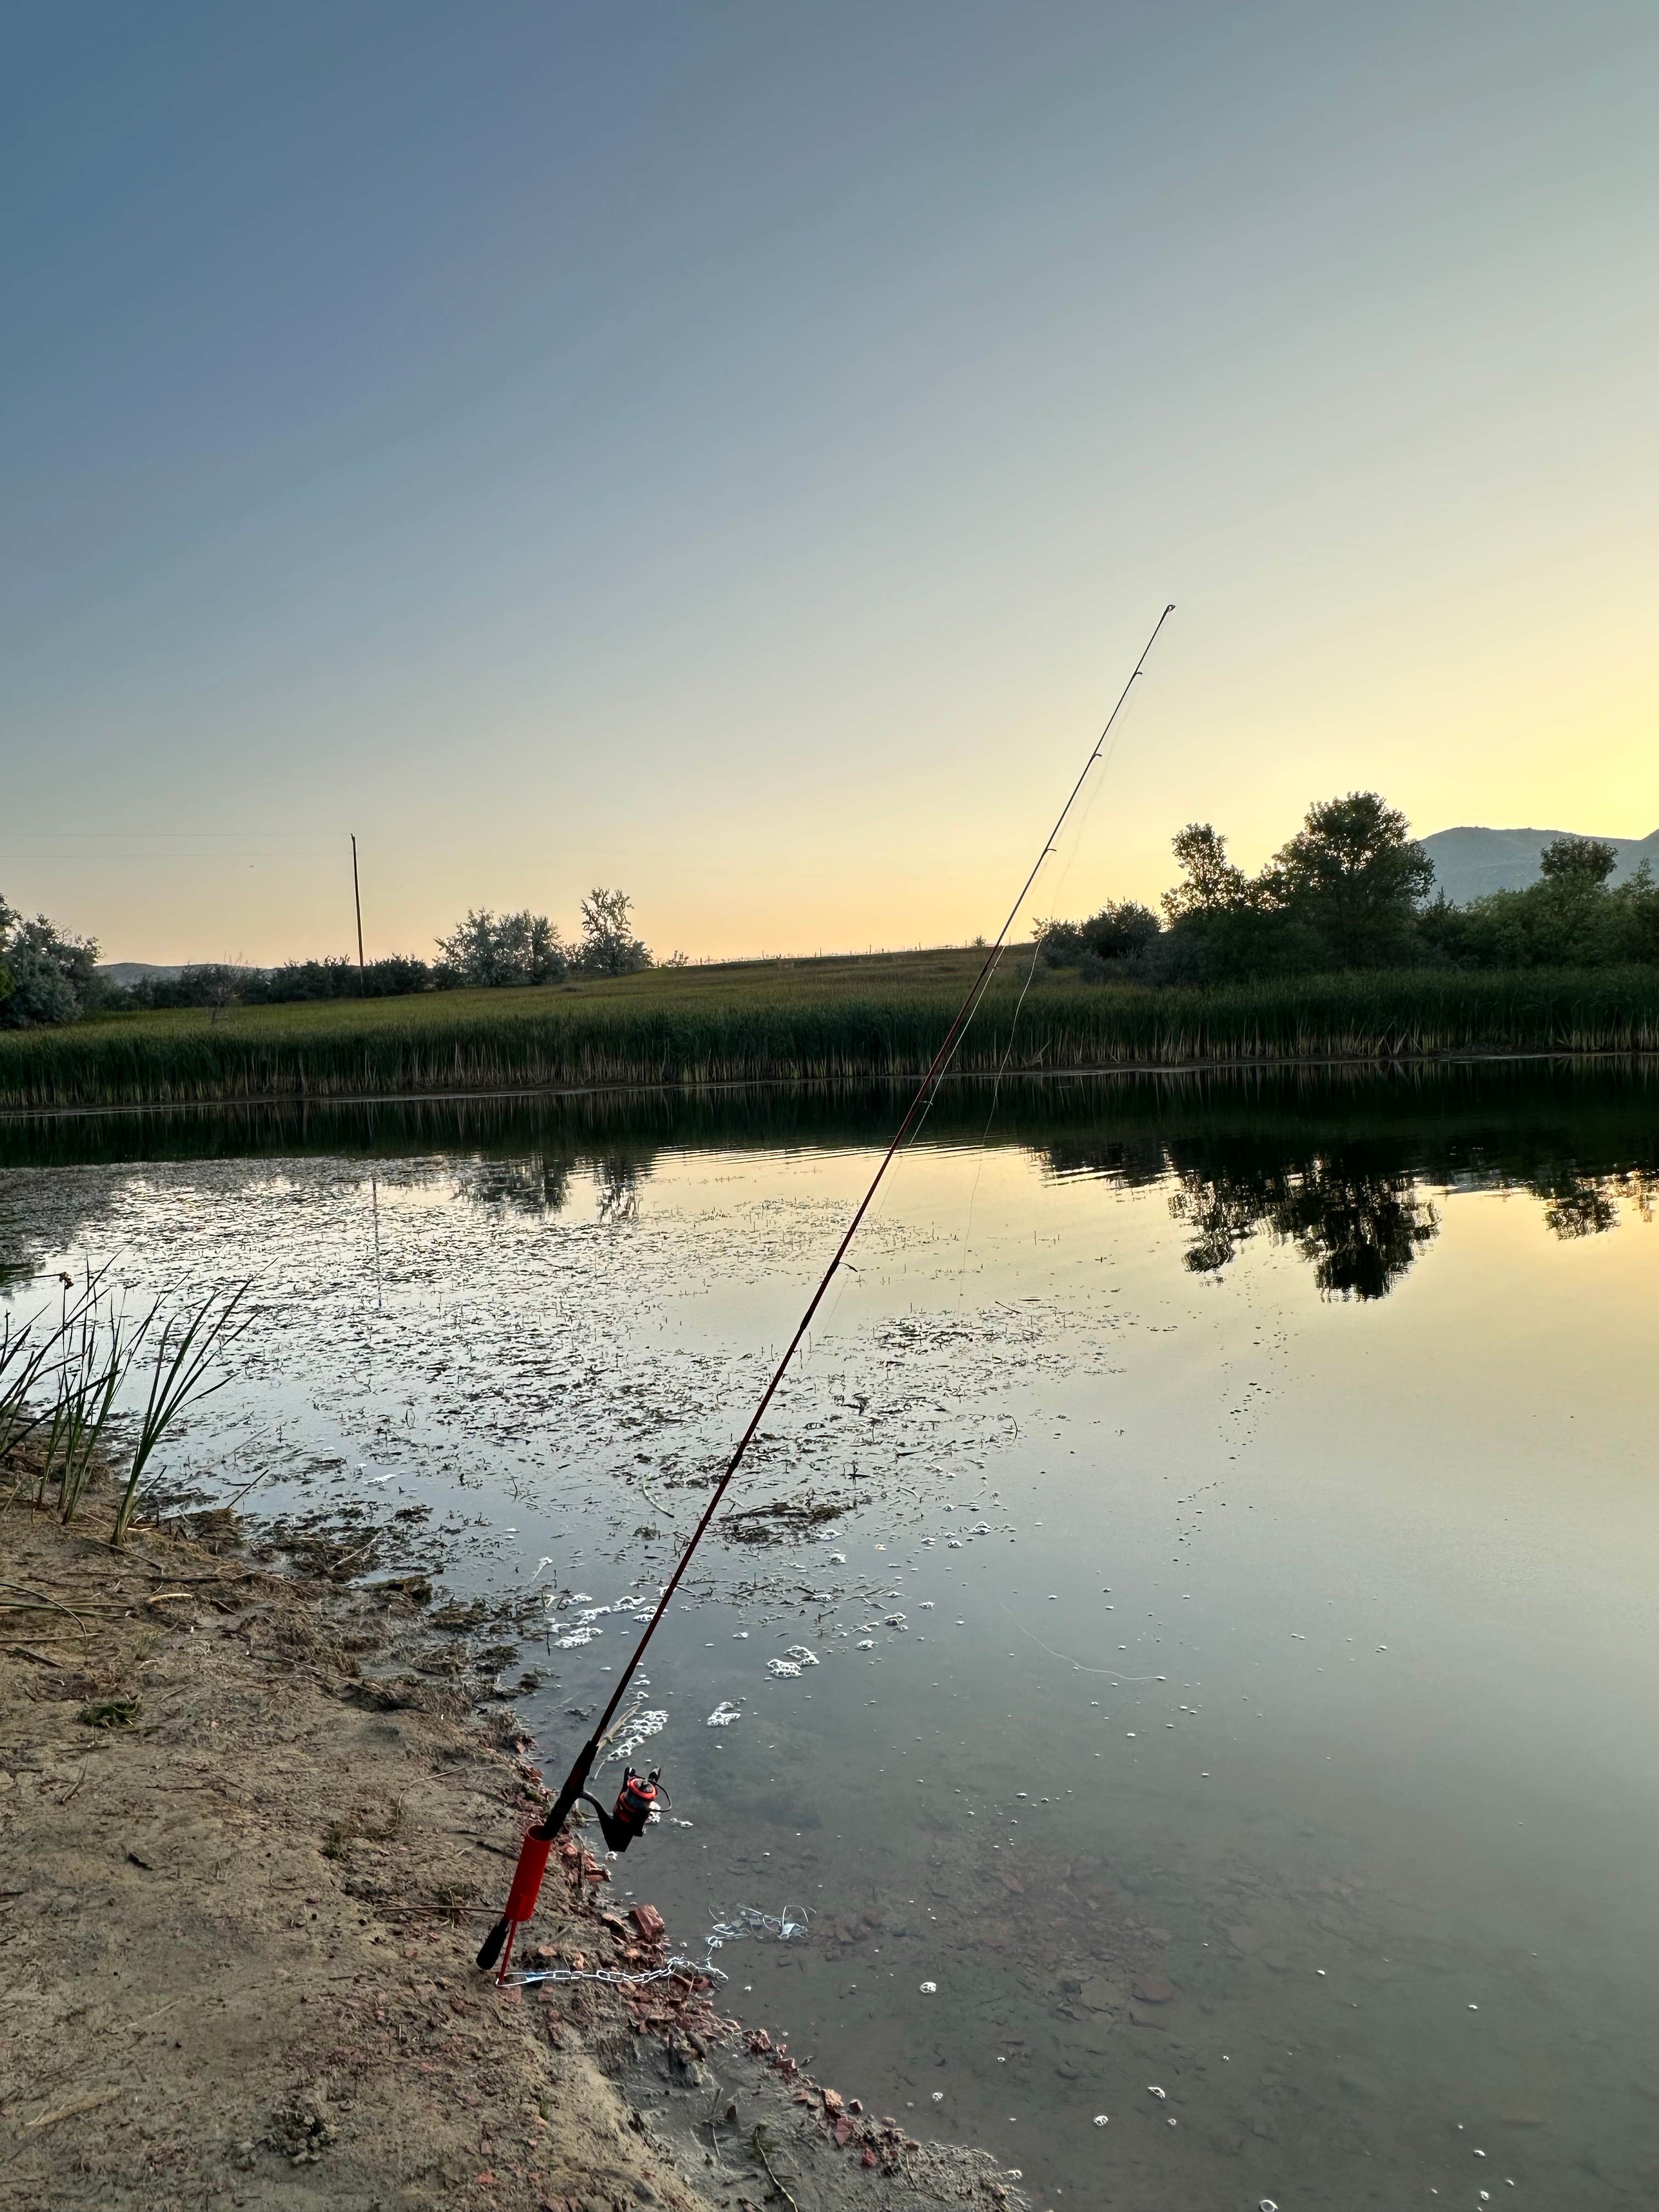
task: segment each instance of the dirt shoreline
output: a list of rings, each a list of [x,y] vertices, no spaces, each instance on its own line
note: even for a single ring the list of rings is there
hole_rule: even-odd
[[[539,1774],[488,1669],[466,1680],[465,1625],[434,1626],[418,1577],[365,1586],[270,1572],[237,1549],[224,1524],[154,1534],[114,1555],[94,1514],[68,1531],[15,1496],[0,1514],[0,1956],[4,1956],[0,2194],[18,2212],[173,2212],[218,2204],[341,2212],[481,2205],[511,2212],[608,2212],[656,2203],[685,2212],[968,2205],[1022,2212],[1027,2200],[987,2153],[922,2143],[801,2075],[787,2051],[723,2014],[719,1986],[686,1972],[638,1987],[574,1982],[499,1992],[474,1970],[472,1954],[506,1888],[518,1830],[542,1799]],[[611,1911],[603,1867],[573,1838],[550,1870],[535,1932],[544,1964],[643,1973],[671,1954],[672,1932]]]

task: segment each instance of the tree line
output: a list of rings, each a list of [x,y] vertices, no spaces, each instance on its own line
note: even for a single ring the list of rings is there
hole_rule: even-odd
[[[1611,884],[1618,853],[1604,841],[1566,836],[1545,847],[1537,883],[1455,906],[1434,891],[1433,862],[1410,836],[1406,817],[1374,793],[1353,793],[1311,805],[1300,829],[1253,878],[1228,859],[1224,837],[1208,823],[1188,823],[1171,842],[1182,879],[1162,896],[1162,917],[1137,902],[1112,902],[1083,921],[1045,920],[1037,927],[1038,962],[1050,968],[1075,969],[1085,981],[1211,984],[1346,970],[1413,968],[1477,969],[1600,967],[1659,962],[1659,891],[1645,863],[1621,885]]]
[[[97,941],[70,935],[42,915],[28,921],[0,898],[0,1027],[26,1028],[74,1022],[86,1013],[191,1007],[220,1010],[235,1006],[397,996],[432,990],[548,984],[580,976],[624,975],[657,964],[632,926],[632,899],[621,890],[597,887],[580,902],[580,934],[569,943],[545,915],[471,910],[437,945],[434,960],[398,955],[360,964],[346,957],[288,962],[270,969],[219,962],[191,964],[175,975],[143,976],[125,986],[99,973]],[[678,952],[665,965],[684,964]]]

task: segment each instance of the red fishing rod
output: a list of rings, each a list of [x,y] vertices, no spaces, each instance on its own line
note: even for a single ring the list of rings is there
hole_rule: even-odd
[[[547,1815],[525,1836],[505,1910],[480,1948],[476,1964],[483,1972],[501,1961],[498,1980],[506,1980],[517,1929],[533,1917],[551,1847],[580,1798],[593,1807],[608,1847],[621,1853],[644,1829],[656,1804],[658,1771],[641,1777],[628,1767],[614,1808],[607,1810],[585,1789],[606,1733],[646,1650],[744,1458],[892,1162],[923,1115],[986,992],[1018,915],[1086,782],[1174,605],[1165,606],[1022,887],[931,1063],[747,1423],[641,1638],[587,1741],[580,1751]]]

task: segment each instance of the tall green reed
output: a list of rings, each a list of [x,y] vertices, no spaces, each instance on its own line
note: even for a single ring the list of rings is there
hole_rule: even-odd
[[[100,1461],[102,1443],[115,1415],[121,1387],[154,1318],[155,1309],[134,1321],[106,1285],[106,1270],[88,1270],[79,1290],[64,1295],[56,1328],[48,1333],[51,1355],[46,1365],[54,1386],[49,1416],[44,1411],[31,1425],[46,1430],[46,1443],[37,1480],[36,1502],[41,1504],[56,1478],[54,1509],[66,1524],[74,1520]]]
[[[252,1284],[245,1282],[227,1293],[215,1291],[180,1316],[162,1320],[163,1300],[156,1299],[143,1312],[132,1315],[106,1281],[107,1270],[88,1271],[79,1287],[67,1284],[55,1321],[44,1312],[20,1322],[9,1315],[0,1321],[0,1456],[13,1455],[31,1437],[42,1439],[35,1476],[35,1505],[50,1507],[66,1524],[74,1522],[100,1470],[118,1456],[116,1445],[126,1425],[121,1404],[124,1388],[148,1342],[155,1346],[145,1400],[137,1421],[111,1540],[117,1547],[125,1540],[137,1508],[141,1481],[155,1452],[190,1404],[225,1385],[231,1370],[215,1371],[253,1318],[242,1310]]]
[[[635,978],[608,995],[534,989],[250,1011],[216,1028],[152,1015],[0,1037],[0,1107],[44,1109],[638,1085],[914,1077],[927,1065],[957,1003],[957,981],[885,981],[875,971],[819,979],[805,968],[700,979],[696,970]],[[1511,1051],[1659,1053],[1659,967],[1475,975],[1439,970],[1321,976],[1215,988],[1096,986],[1039,973],[1022,1003],[1013,972],[992,989],[955,1063],[963,1073],[1092,1068],[1259,1065],[1340,1060],[1374,1062]]]
[[[81,1330],[87,1315],[102,1296],[102,1273],[89,1270],[79,1289],[65,1276],[58,1318],[52,1322],[44,1310],[20,1322],[9,1313],[0,1318],[0,1458],[9,1455],[35,1433],[50,1424],[49,1458],[63,1430],[68,1403],[64,1376],[79,1358]],[[42,1392],[48,1383],[53,1387],[51,1399],[42,1403]]]
[[[111,1542],[118,1547],[125,1540],[137,1505],[140,1482],[152,1455],[189,1404],[213,1394],[232,1379],[229,1369],[213,1376],[210,1371],[251,1325],[252,1316],[240,1311],[252,1286],[246,1280],[228,1295],[212,1291],[194,1311],[164,1327],[157,1341],[145,1406],[139,1420],[131,1462],[116,1514]]]

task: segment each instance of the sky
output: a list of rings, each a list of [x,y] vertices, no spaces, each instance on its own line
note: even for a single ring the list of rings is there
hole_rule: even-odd
[[[1377,787],[1424,833],[1463,822],[1643,836],[1659,824],[1659,9],[1645,0],[1000,4],[592,5],[12,2],[0,40],[0,894],[100,939],[107,959],[264,961],[355,951],[349,835],[359,837],[367,952],[423,951],[470,907],[534,908],[570,931],[591,884],[625,887],[647,942],[696,957],[951,942],[994,930],[1162,606],[1176,603],[1085,811],[1036,888],[1030,911],[1069,914],[1165,887],[1181,824],[1211,819],[1254,867],[1321,796]]]

